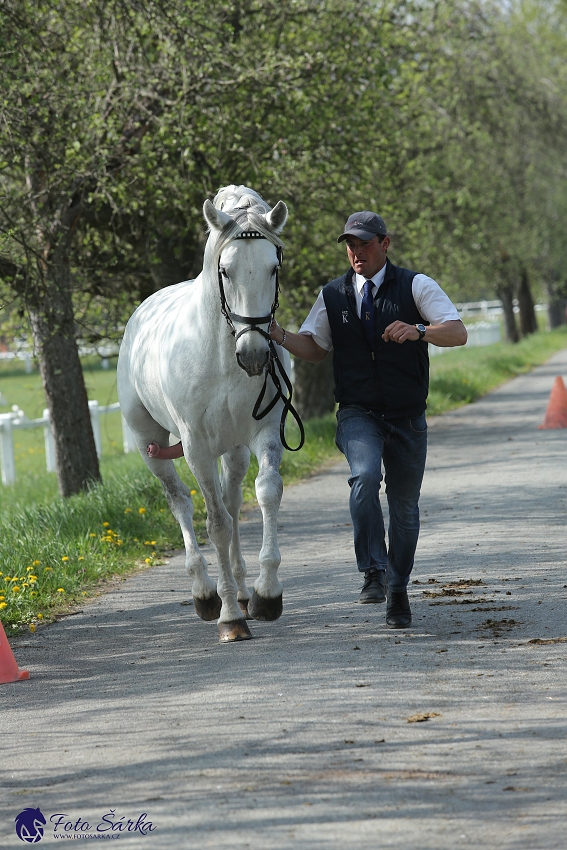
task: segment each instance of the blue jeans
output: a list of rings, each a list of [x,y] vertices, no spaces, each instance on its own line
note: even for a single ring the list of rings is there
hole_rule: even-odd
[[[425,466],[427,446],[427,427],[425,413],[415,418],[386,419],[380,414],[357,405],[350,405],[339,410],[336,443],[346,457],[351,470],[350,484],[350,510],[353,523],[355,553],[359,571],[363,572],[369,569],[386,570],[389,591],[399,592],[406,589],[413,566],[419,531],[419,512],[418,503]],[[385,471],[385,480],[390,519],[388,533],[389,545],[386,549],[384,521],[380,504],[379,493],[382,477],[382,463]]]

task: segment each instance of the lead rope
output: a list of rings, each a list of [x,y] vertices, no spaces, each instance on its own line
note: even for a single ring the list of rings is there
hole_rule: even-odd
[[[274,342],[270,339],[268,344],[270,349],[270,361],[265,373],[264,383],[257,400],[252,413],[253,418],[258,421],[265,417],[274,407],[277,402],[281,399],[284,405],[280,422],[280,440],[285,449],[292,452],[299,451],[305,443],[305,433],[303,424],[299,415],[292,403],[293,390],[292,385],[275,349]],[[292,415],[300,429],[300,441],[298,446],[294,448],[288,445],[285,435],[285,424],[288,413]],[[276,391],[275,395],[262,412],[259,411],[266,392],[268,376],[272,378]],[[287,398],[283,392],[281,384],[276,371],[276,365],[279,370],[289,394]]]
[[[300,450],[305,442],[305,433],[303,424],[299,415],[292,403],[293,388],[288,376],[280,360],[273,342],[268,333],[256,326],[254,322],[263,323],[272,320],[279,305],[279,268],[284,260],[280,246],[276,246],[279,264],[276,270],[276,281],[275,294],[270,316],[257,318],[251,317],[242,317],[231,312],[226,300],[219,261],[218,275],[221,305],[221,311],[229,327],[231,334],[237,338],[246,332],[257,331],[268,340],[270,355],[269,362],[265,372],[264,382],[253,409],[252,416],[257,421],[263,419],[274,407],[279,400],[283,401],[283,408],[280,423],[280,439],[284,449],[294,452]],[[294,448],[288,445],[285,435],[285,423],[289,412],[295,420],[300,430],[300,441],[298,446]],[[273,398],[260,413],[260,409],[266,392],[268,376],[272,379],[276,392]],[[233,315],[239,321],[243,320],[251,326],[244,329],[237,334],[232,319]],[[276,366],[279,371],[289,395],[284,394],[281,383],[276,371]],[[259,235],[243,234],[249,238],[264,238]]]

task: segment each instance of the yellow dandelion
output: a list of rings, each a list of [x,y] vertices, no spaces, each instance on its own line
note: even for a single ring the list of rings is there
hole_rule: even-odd
[[[50,567],[45,567],[43,572],[52,571],[52,568]]]
[[[28,566],[26,569],[27,572],[29,572],[33,570],[33,567],[32,566]]]
[[[2,609],[6,607],[7,605],[7,603],[5,602],[0,602],[0,609]]]
[[[84,560],[84,556],[79,556],[78,559],[78,561],[82,561]]]
[[[91,533],[90,532],[89,537],[96,537],[96,534],[95,533]]]
[[[60,593],[65,593],[65,589],[63,588],[57,588],[57,592]]]
[[[37,581],[37,576],[35,575],[30,575],[28,578],[28,582],[29,580],[32,584],[33,583]]]
[[[146,508],[142,507],[138,509],[138,513],[141,515],[145,514],[146,512]]]
[[[82,592],[81,593],[82,596],[86,596],[87,594],[88,593],[84,591]]]
[[[43,619],[43,614],[41,613],[39,613],[36,615],[38,619]]]
[[[20,581],[18,580],[20,579],[16,576],[11,579],[13,583],[14,582]]]
[[[31,624],[30,623],[29,629],[31,633],[35,632],[35,625]]]
[[[0,601],[2,601],[6,598],[5,597],[4,595],[0,595]]]
[[[146,564],[151,564],[151,558],[146,558],[145,561]]]
[[[198,492],[194,489],[193,488],[190,492],[191,495],[194,495]]]
[[[124,511],[125,514],[131,513],[132,511],[132,509],[130,508],[126,508]]]
[[[38,594],[34,591],[31,591],[29,595],[30,597],[34,597]]]
[[[68,556],[64,556],[60,559],[64,562],[69,561],[69,557]]]
[[[156,545],[156,541],[154,539],[152,542],[151,540],[151,545],[154,546]]]
[[[32,563],[33,567],[38,566],[41,564],[41,561],[39,560],[34,560]]]
[[[110,523],[105,521],[105,522],[102,523],[104,528],[109,528],[110,524]]]
[[[153,545],[149,542],[151,541],[146,540],[145,542],[144,540],[144,545]]]
[[[11,581],[13,580],[9,577],[11,576],[5,576],[7,577],[3,580],[6,581]]]
[[[124,542],[120,539],[119,538],[116,542],[117,545],[122,545],[123,543]]]
[[[30,586],[29,583],[25,582],[23,582],[22,587],[25,588],[29,587]]]
[[[19,585],[13,585],[12,587],[12,591],[15,592],[19,591],[21,589]]]

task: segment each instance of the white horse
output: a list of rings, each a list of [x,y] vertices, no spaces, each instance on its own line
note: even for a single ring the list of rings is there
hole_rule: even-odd
[[[151,472],[161,480],[170,509],[181,526],[196,613],[204,620],[217,619],[221,642],[251,638],[246,619],[276,620],[282,613],[282,586],[276,575],[281,559],[277,543],[277,514],[283,490],[279,469],[283,450],[279,430],[282,407],[281,399],[264,418],[257,422],[252,415],[270,359],[268,332],[277,293],[277,271],[280,264],[282,243],[279,237],[287,219],[287,208],[281,200],[272,210],[256,192],[245,187],[230,186],[220,190],[213,202],[206,200],[202,209],[210,231],[205,249],[203,271],[195,280],[183,282],[156,292],[139,306],[127,324],[118,362],[118,391],[122,412],[135,437],[139,451]],[[250,451],[258,458],[259,470],[254,486],[263,517],[263,542],[259,557],[260,571],[251,597],[245,582],[246,568],[240,546],[238,523],[242,499],[241,484],[249,465]],[[218,584],[208,575],[206,562],[199,550],[192,523],[193,507],[190,493],[179,477],[170,458],[183,454],[199,485],[206,504],[208,533],[218,555]],[[280,348],[284,369],[289,373],[289,354]],[[180,449],[168,448],[170,434],[180,440]],[[274,390],[267,390],[266,401],[274,397]]]

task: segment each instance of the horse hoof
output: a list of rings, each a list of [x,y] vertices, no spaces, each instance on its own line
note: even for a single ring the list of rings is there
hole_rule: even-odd
[[[232,642],[252,639],[252,635],[247,624],[245,619],[223,622],[218,623],[219,637],[219,643]]]
[[[219,618],[222,605],[222,601],[216,591],[214,595],[206,599],[200,599],[194,596],[194,607],[196,612],[200,618],[206,621],[211,621]]]
[[[258,595],[254,590],[248,606],[249,613],[252,619],[267,621],[275,621],[281,616],[283,609],[283,599],[282,595],[271,599],[265,598]]]
[[[238,600],[238,604],[246,620],[250,620],[253,619],[250,615],[248,609],[248,604],[249,600]]]

